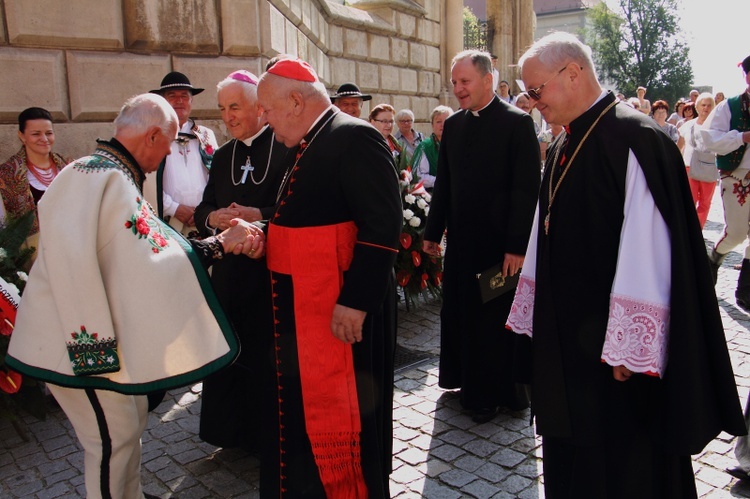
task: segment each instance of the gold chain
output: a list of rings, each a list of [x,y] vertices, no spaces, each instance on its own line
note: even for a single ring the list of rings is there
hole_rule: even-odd
[[[596,119],[589,128],[574,152],[567,164],[560,177],[555,184],[553,190],[552,179],[554,175],[554,169],[557,165],[562,144],[556,150],[550,174],[549,185],[549,192],[547,212],[544,222],[545,235],[549,235],[549,230],[551,206],[563,180],[582,146],[602,117],[617,104],[618,100],[616,99],[605,108]],[[565,136],[561,139],[564,143]]]

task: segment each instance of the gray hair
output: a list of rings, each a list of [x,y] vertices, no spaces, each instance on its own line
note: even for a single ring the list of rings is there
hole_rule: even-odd
[[[525,62],[531,58],[537,58],[542,64],[548,68],[556,70],[571,62],[575,62],[580,66],[587,67],[591,69],[594,76],[596,77],[591,48],[583,43],[576,37],[570,33],[558,31],[545,36],[534,43],[521,57],[518,62],[518,66],[522,68]]]
[[[415,116],[413,112],[409,109],[403,109],[401,110],[400,110],[396,113],[395,118],[397,121],[402,118],[407,117],[411,119],[412,121],[415,120]]]
[[[470,59],[475,68],[476,68],[482,77],[492,72],[492,63],[490,54],[486,52],[478,50],[466,50],[457,54],[453,59],[451,63],[451,68],[460,62],[466,59]]]
[[[449,115],[453,113],[453,109],[447,106],[443,105],[439,105],[432,110],[430,117],[430,123],[434,122],[435,117],[439,115],[445,114]]]
[[[230,85],[237,85],[241,86],[243,93],[246,98],[251,104],[257,102],[257,85],[256,85],[229,77],[227,77],[221,81],[217,85],[217,93]]]
[[[177,115],[171,105],[161,95],[150,93],[132,96],[124,104],[114,122],[116,135],[134,136],[146,133],[152,126],[158,126],[166,137],[170,135],[172,123],[177,128],[179,123]]]

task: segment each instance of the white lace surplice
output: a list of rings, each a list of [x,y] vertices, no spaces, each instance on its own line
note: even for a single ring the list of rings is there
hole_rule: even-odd
[[[671,245],[668,228],[656,206],[639,163],[631,150],[628,159],[624,213],[617,267],[610,299],[609,319],[601,359],[612,366],[624,365],[632,372],[662,375],[667,363],[667,344],[669,328],[669,304],[671,289]],[[532,329],[538,220],[538,207],[524,265],[506,327],[520,334],[532,336]]]

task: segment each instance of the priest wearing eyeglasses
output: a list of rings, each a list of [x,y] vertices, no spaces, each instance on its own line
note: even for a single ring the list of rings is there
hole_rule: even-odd
[[[684,499],[697,497],[691,454],[697,454],[722,431],[737,435],[746,433],[703,240],[679,149],[653,120],[619,101],[599,84],[590,49],[569,33],[553,33],[537,41],[520,59],[521,75],[532,101],[547,121],[567,128],[553,144],[547,155],[535,222],[508,324],[515,332],[532,337],[531,395],[537,433],[542,436],[545,496],[552,499],[585,497]]]

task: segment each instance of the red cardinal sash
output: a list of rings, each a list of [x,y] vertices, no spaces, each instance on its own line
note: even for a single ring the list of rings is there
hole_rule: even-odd
[[[333,336],[330,328],[333,310],[343,283],[343,272],[349,268],[356,242],[357,229],[353,222],[318,227],[290,228],[270,224],[268,232],[267,263],[271,271],[292,276],[294,293],[294,308],[299,364],[306,429],[323,485],[329,498],[367,498],[367,490],[362,470],[360,441],[361,425],[351,345],[345,344]]]

